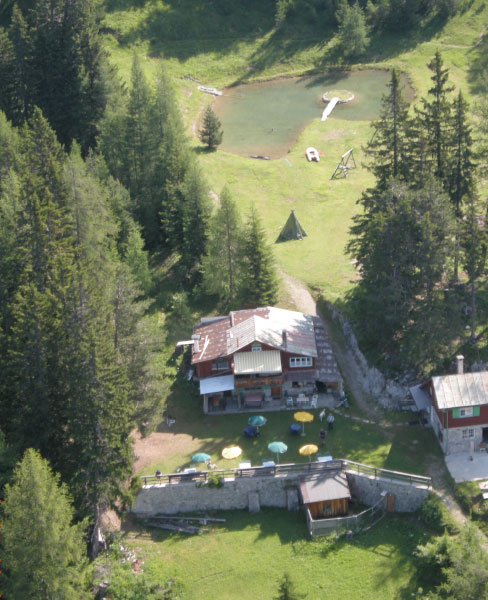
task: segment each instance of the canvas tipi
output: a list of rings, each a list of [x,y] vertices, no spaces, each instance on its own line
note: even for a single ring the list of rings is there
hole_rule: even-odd
[[[308,235],[306,233],[302,228],[295,214],[293,208],[290,214],[286,223],[282,229],[276,241],[279,242],[298,239],[301,240]]]

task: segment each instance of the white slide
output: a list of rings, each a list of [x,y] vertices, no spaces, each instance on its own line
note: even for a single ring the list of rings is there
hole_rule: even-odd
[[[327,106],[324,110],[321,119],[321,121],[326,121],[327,118],[330,114],[339,100],[339,98],[337,97],[333,97],[330,101]]]

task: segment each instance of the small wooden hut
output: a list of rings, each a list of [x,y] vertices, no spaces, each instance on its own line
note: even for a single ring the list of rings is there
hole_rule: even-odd
[[[348,510],[348,505],[351,495],[345,472],[340,471],[332,474],[324,474],[303,478],[300,482],[300,489],[303,502],[308,508],[312,519],[319,519],[346,515]]]

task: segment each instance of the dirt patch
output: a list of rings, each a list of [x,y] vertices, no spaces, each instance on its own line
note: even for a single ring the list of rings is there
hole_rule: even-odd
[[[141,438],[140,432],[134,432],[130,435],[134,440],[133,446],[135,458],[133,466],[134,473],[138,473],[147,466],[154,463],[158,460],[162,461],[169,456],[180,453],[190,453],[194,450],[197,451],[199,447],[199,440],[194,439],[191,435],[180,433],[169,432],[155,432],[147,437]]]
[[[322,140],[325,141],[337,139],[344,136],[346,133],[344,129],[339,129],[341,130],[333,130],[328,132],[322,136],[321,137]]]

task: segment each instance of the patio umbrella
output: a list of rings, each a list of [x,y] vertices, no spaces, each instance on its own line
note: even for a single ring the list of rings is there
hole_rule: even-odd
[[[264,416],[260,415],[256,415],[249,417],[248,422],[249,425],[254,426],[258,428],[266,424],[267,420]]]
[[[309,457],[309,461],[311,461],[311,455],[317,453],[318,451],[318,446],[314,444],[307,444],[299,448],[299,454],[303,456],[307,456]]]
[[[231,447],[227,447],[222,450],[222,457],[226,459],[234,459],[241,455],[242,453],[242,449],[238,446],[235,446]]]
[[[211,459],[210,455],[207,454],[202,452],[203,453],[198,453],[192,456],[192,462],[197,463],[206,463]]]
[[[268,444],[268,449],[272,452],[277,454],[277,461],[279,464],[279,455],[287,451],[287,445],[282,442],[276,441]]]
[[[299,411],[294,414],[294,419],[302,423],[302,436],[304,436],[305,435],[304,430],[304,423],[307,422],[312,422],[314,419],[314,415],[308,412],[304,411]]]

